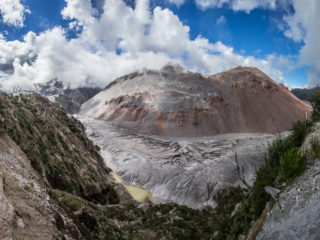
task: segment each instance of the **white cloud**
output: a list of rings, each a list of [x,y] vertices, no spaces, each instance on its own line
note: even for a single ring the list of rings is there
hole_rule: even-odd
[[[290,56],[278,55],[272,54],[267,57],[268,61],[268,62],[272,63],[272,65],[277,67],[280,71],[285,72],[291,71],[295,69],[297,67],[296,62],[296,57]]]
[[[67,6],[63,9],[61,13],[64,19],[77,19],[80,25],[82,25],[94,21],[94,16],[98,14],[97,10],[92,7],[91,2],[90,0],[65,0],[67,4]]]
[[[124,53],[118,56],[115,52],[107,51],[92,52],[89,45],[80,39],[68,40],[66,39],[64,30],[60,28],[55,28],[37,36],[33,33],[29,33],[25,38],[23,42],[16,41],[12,42],[0,42],[2,49],[6,49],[6,52],[1,52],[2,57],[7,63],[11,63],[14,69],[13,74],[2,75],[1,88],[7,91],[10,91],[17,86],[23,87],[23,89],[33,89],[35,84],[43,83],[55,78],[63,81],[65,85],[72,88],[82,86],[106,86],[111,80],[124,74],[144,67],[153,68],[157,68],[166,64],[170,59],[165,53],[141,52],[134,55],[130,53]],[[32,57],[36,56],[35,60],[31,63],[20,61],[26,56]]]
[[[238,11],[244,11],[249,12],[254,9],[256,8],[260,8],[275,9],[276,5],[276,0],[249,0],[243,1],[235,0],[232,2],[232,6],[233,10]]]
[[[274,9],[276,6],[276,0],[195,0],[196,4],[202,9],[204,10],[208,8],[219,8],[223,7],[224,4],[226,4],[235,11],[244,11],[248,13],[254,9],[257,8],[263,8]]]
[[[196,4],[202,9],[204,10],[208,8],[221,8],[224,4],[229,3],[229,0],[195,0]]]
[[[218,23],[216,24],[222,24],[226,23],[226,20],[224,16],[222,16],[218,18],[216,22]]]
[[[26,35],[23,41],[8,41],[0,38],[0,70],[8,67],[9,71],[3,71],[0,82],[3,89],[9,90],[18,85],[25,88],[31,88],[34,84],[43,83],[55,78],[61,80],[69,87],[88,86],[106,86],[109,82],[122,75],[144,67],[158,69],[170,62],[177,63],[193,71],[199,71],[205,74],[213,74],[239,65],[246,66],[254,66],[259,68],[277,81],[283,82],[282,72],[274,67],[274,58],[260,59],[252,57],[245,57],[235,53],[232,47],[227,46],[220,42],[210,43],[208,39],[199,36],[192,41],[189,36],[189,27],[183,24],[177,16],[169,10],[157,7],[149,11],[149,0],[138,0],[134,10],[128,6],[121,0],[106,0],[103,13],[97,19],[95,10],[87,0],[66,0],[67,6],[62,12],[63,16],[74,21],[73,26],[82,25],[83,31],[75,39],[67,40],[64,28],[57,27],[37,35],[31,32]]]
[[[186,0],[168,0],[169,2],[178,6],[178,7],[182,5],[185,1]]]
[[[308,77],[309,85],[312,86],[320,84],[320,33],[319,29],[320,17],[319,13],[320,5],[320,0],[305,0],[307,1],[294,0],[293,3],[294,11],[293,15],[284,18],[288,25],[288,29],[285,31],[285,35],[290,38],[297,42],[302,41],[304,44],[301,49],[299,53],[299,59],[298,64],[301,65],[309,66],[307,73]]]
[[[25,15],[25,13],[30,13],[30,11],[21,4],[20,0],[0,0],[0,11],[2,18],[3,22],[7,24],[12,25],[16,27],[23,27],[24,23]]]
[[[258,68],[263,71],[276,81],[284,84],[284,79],[282,73],[279,69],[275,68],[276,64],[275,57],[269,57],[266,59],[258,59],[251,56],[247,57],[242,56],[238,54],[234,53],[233,48],[227,46],[220,42],[214,43],[216,44],[209,43],[207,39],[199,37],[190,43],[188,52],[189,56],[186,61],[186,66],[194,70],[195,71],[199,71],[205,73],[215,73],[223,71],[240,65],[243,66],[252,67],[253,66]]]

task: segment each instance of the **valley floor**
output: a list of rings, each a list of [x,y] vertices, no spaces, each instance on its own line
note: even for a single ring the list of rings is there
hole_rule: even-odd
[[[107,166],[111,167],[126,185],[137,186],[150,191],[152,195],[152,201],[156,203],[171,202],[195,208],[200,208],[204,206],[215,206],[213,196],[219,191],[227,187],[235,187],[240,186],[245,188],[253,185],[256,169],[260,167],[263,162],[265,152],[268,146],[279,135],[263,134],[229,134],[210,137],[175,139],[166,139],[153,136],[148,136],[134,133],[132,130],[116,127],[107,122],[76,116],[85,125],[87,134],[101,149],[101,153]]]

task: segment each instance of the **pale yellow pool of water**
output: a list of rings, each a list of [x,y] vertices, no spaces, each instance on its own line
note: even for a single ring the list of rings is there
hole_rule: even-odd
[[[152,195],[150,191],[136,186],[125,185],[122,181],[118,175],[113,172],[111,174],[115,180],[117,182],[124,185],[126,189],[133,198],[138,202],[144,202],[152,199]]]
[[[141,202],[145,202],[147,200],[151,200],[152,196],[152,195],[149,190],[147,190],[134,186],[126,186],[126,188],[130,194],[136,201]]]

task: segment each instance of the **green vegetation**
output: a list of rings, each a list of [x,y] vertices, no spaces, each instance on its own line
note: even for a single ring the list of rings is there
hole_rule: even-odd
[[[320,119],[320,87],[318,87],[313,89],[312,93],[309,94],[308,99],[311,103],[313,108],[312,116],[312,120],[315,121],[319,121]]]
[[[320,156],[320,143],[318,139],[319,138],[313,137],[312,138],[310,141],[311,147],[311,152],[310,154],[312,159],[319,158]]]
[[[145,239],[164,239],[168,240],[183,239],[189,240],[198,239],[208,239],[225,240],[232,223],[230,220],[233,212],[236,206],[247,194],[243,189],[237,188],[232,189],[225,190],[214,196],[217,203],[217,208],[206,207],[206,208],[199,210],[191,209],[185,206],[180,206],[176,204],[162,204],[151,206],[144,211],[133,206],[127,206],[128,210],[140,218],[141,222],[136,226],[135,230],[128,228],[127,231],[131,232],[130,239],[142,239],[141,236]]]
[[[305,170],[306,166],[306,156],[303,154],[297,149],[293,147],[290,149],[280,158],[279,175],[286,183],[290,183]]]
[[[228,233],[232,223],[230,220],[232,212],[234,211],[235,207],[245,196],[245,192],[239,188],[234,188],[219,193],[215,198],[218,204],[215,209],[209,208],[198,210],[191,209],[184,206],[172,205],[164,205],[164,204],[151,207],[147,210],[143,219],[143,225],[157,233],[157,239],[165,238],[169,239],[224,239]]]
[[[289,184],[306,169],[306,155],[299,150],[306,136],[310,133],[312,126],[311,120],[305,120],[303,121],[299,121],[293,124],[292,129],[292,133],[289,137],[276,139],[269,148],[265,158],[265,163],[257,172],[256,179],[250,196],[242,201],[242,208],[235,215],[230,232],[226,239],[236,239],[241,234],[246,234],[249,230],[251,226],[251,222],[257,220],[260,216],[268,201],[274,201],[269,194],[265,192],[265,187],[268,186],[282,188],[282,183],[285,182]]]
[[[72,211],[75,212],[80,210],[84,205],[79,199],[79,198],[71,194],[61,191],[57,190],[53,190],[53,195],[56,200],[57,200]]]
[[[92,234],[94,239],[155,239],[164,239],[168,240],[183,239],[189,240],[198,239],[206,239],[225,240],[232,223],[230,220],[232,214],[237,204],[249,194],[241,188],[235,188],[222,191],[214,197],[219,205],[214,209],[209,207],[199,210],[191,209],[185,206],[180,206],[176,204],[166,204],[152,205],[145,209],[137,208],[136,205],[113,205],[109,206],[90,203],[86,199],[81,199],[77,196],[58,190],[52,190],[52,196],[63,208],[67,208],[73,212],[78,221],[83,223]]]
[[[74,118],[70,118],[61,108],[37,94],[13,96],[12,97],[0,92],[0,118],[3,119],[3,129],[27,156],[33,167],[44,179],[45,183],[52,188],[62,190],[102,204],[109,203],[118,203],[118,197],[112,186],[106,181],[110,170],[104,167],[103,160],[98,151],[96,146],[86,137],[85,130],[82,124]]]
[[[301,146],[304,141],[306,136],[310,133],[313,125],[313,121],[312,121],[308,119],[304,120],[299,120],[293,123],[292,126],[292,133],[290,137],[292,141],[293,146],[298,148],[299,147]]]
[[[316,93],[319,92],[320,88],[319,86],[315,86],[317,87],[309,89],[305,88],[301,89],[300,88],[292,89],[291,92],[300,99],[303,100],[312,102],[312,97],[318,94]]]

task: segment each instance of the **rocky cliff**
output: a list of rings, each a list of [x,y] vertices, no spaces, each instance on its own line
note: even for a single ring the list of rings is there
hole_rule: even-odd
[[[96,146],[86,137],[82,124],[75,119],[68,117],[60,107],[37,94],[9,96],[4,93],[0,93],[0,112],[1,118],[0,133],[0,167],[0,206],[1,212],[0,239],[96,239],[101,230],[95,215],[101,214],[105,211],[95,204],[106,205],[111,205],[119,203],[135,203],[121,184],[117,184],[110,174],[111,170],[105,166]],[[111,232],[116,230],[110,226]],[[103,222],[107,226],[111,223]],[[101,216],[102,221],[107,221]]]
[[[2,134],[0,137],[0,227],[0,238],[5,240],[14,239],[21,239],[21,235],[25,239],[50,239],[54,237],[58,237],[58,228],[55,222],[57,217],[63,214],[63,210],[56,206],[50,204],[50,197],[42,181],[37,174],[32,168],[26,156],[10,138]],[[68,216],[65,220],[69,221]],[[76,232],[79,229],[75,228]]]
[[[72,89],[65,86],[62,82],[55,79],[43,84],[39,84],[35,86],[37,92],[42,95],[47,97],[53,101],[59,104],[67,113],[74,114],[79,112],[82,104],[88,100],[102,90],[97,87],[93,88],[85,87],[81,87]]]
[[[96,119],[110,121],[116,125],[133,129],[143,134],[176,137],[192,137],[205,136],[228,133],[277,133],[290,129],[292,122],[305,117],[306,113],[311,111],[311,107],[298,99],[284,86],[273,81],[266,75],[256,68],[245,68],[239,67],[219,74],[208,76],[190,72],[184,72],[180,67],[168,65],[159,71],[146,70],[138,71],[115,80],[101,92],[84,104],[81,109],[81,114]]]
[[[274,206],[268,214],[264,223],[262,229],[257,238],[263,240],[291,239],[308,240],[314,240],[319,239],[320,234],[320,230],[319,226],[320,222],[319,216],[320,206],[319,201],[320,193],[319,189],[320,177],[320,147],[319,143],[320,137],[320,126],[318,122],[311,133],[306,139],[302,147],[303,151],[308,152],[307,167],[306,171],[281,193],[278,200],[278,204],[275,204]]]
[[[70,118],[56,105],[52,103],[47,99],[36,94],[28,95],[20,95],[8,98],[5,94],[1,94],[0,99],[0,107],[3,117],[3,127],[8,134],[25,153],[33,166],[43,178],[51,187],[79,195],[86,198],[95,197],[97,201],[103,202],[118,201],[113,196],[112,189],[106,180],[110,179],[109,174],[111,170],[104,166],[103,161],[98,152],[99,148],[86,138],[83,126],[75,118]]]

